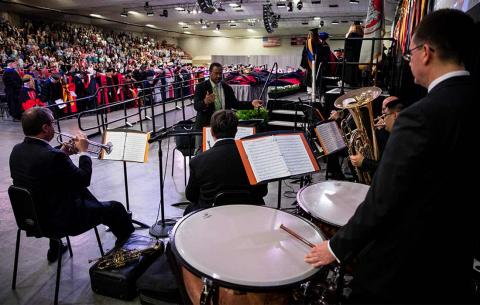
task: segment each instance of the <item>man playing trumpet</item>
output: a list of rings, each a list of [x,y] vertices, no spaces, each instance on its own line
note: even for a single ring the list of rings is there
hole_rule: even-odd
[[[394,123],[400,112],[404,107],[399,98],[395,96],[389,96],[383,101],[382,106],[382,114],[376,122],[375,126],[379,129],[383,127],[386,132],[384,138],[385,138],[380,146],[380,159],[389,135],[393,127]],[[356,154],[349,157],[351,162],[353,166],[360,168],[362,171],[366,171],[373,175],[377,168],[380,161],[369,159],[364,157],[361,153],[357,152]],[[377,134],[377,138],[381,138]]]
[[[25,137],[24,141],[14,147],[10,156],[10,170],[14,185],[28,189],[31,193],[36,204],[39,219],[43,230],[47,232],[60,232],[69,235],[77,235],[100,223],[109,226],[118,241],[125,239],[133,232],[134,228],[126,211],[121,203],[114,201],[99,202],[86,188],[90,185],[92,172],[92,161],[86,152],[89,144],[85,135],[80,134],[75,137],[72,145],[63,145],[61,149],[54,148],[48,143],[54,138],[54,119],[51,111],[46,108],[35,107],[29,109],[23,113],[21,121]],[[51,239],[47,257],[49,263],[58,260],[58,243]],[[80,153],[79,166],[75,166],[69,156],[76,153]],[[62,246],[62,253],[66,251],[66,246]]]

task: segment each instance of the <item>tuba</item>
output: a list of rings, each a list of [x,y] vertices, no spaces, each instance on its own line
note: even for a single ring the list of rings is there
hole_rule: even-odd
[[[379,151],[375,131],[374,114],[373,116],[372,101],[381,94],[382,90],[377,87],[366,87],[348,92],[337,99],[334,104],[337,109],[348,109],[349,115],[341,122],[341,126],[348,148],[349,155],[353,155],[357,153],[361,153],[366,158],[374,160],[379,160]],[[372,179],[370,173],[363,171],[359,168],[355,167],[356,172],[360,183],[370,184]],[[355,128],[350,127],[348,120],[351,116],[355,124]]]

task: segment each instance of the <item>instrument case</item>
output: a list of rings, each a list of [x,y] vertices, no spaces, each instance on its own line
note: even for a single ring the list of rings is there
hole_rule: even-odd
[[[137,294],[136,281],[153,262],[162,254],[164,249],[163,242],[159,241],[160,245],[157,250],[151,251],[147,254],[141,255],[139,259],[120,268],[106,269],[101,270],[98,266],[100,262],[96,262],[89,270],[92,290],[96,293],[107,296],[119,299],[128,300],[135,298]],[[106,256],[120,248],[127,250],[144,250],[155,245],[156,240],[146,236],[132,234],[121,246],[117,246],[108,252]]]
[[[156,259],[154,263],[143,273],[137,281],[137,288],[139,295],[140,301],[142,305],[157,305],[165,304],[165,302],[179,304],[183,304],[180,292],[177,278],[172,269],[172,263],[169,258],[169,244],[167,242],[165,254]]]

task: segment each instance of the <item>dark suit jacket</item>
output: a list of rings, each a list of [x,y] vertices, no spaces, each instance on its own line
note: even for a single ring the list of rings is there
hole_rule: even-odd
[[[478,221],[479,209],[477,189],[472,180],[465,179],[471,173],[478,173],[478,162],[467,157],[472,152],[473,142],[479,137],[472,119],[465,115],[466,110],[476,109],[478,104],[478,93],[469,77],[454,77],[441,82],[424,98],[401,112],[396,122],[368,194],[351,219],[330,241],[331,248],[339,259],[344,261],[356,255],[359,263],[354,270],[353,291],[367,296],[367,302],[381,302],[416,303],[431,302],[436,303],[463,302],[468,294],[472,268],[473,250],[479,231]]]
[[[63,152],[50,146],[46,143],[37,139],[26,137],[23,142],[18,144],[14,147],[10,156],[10,170],[14,185],[17,186],[27,188],[32,194],[39,207],[39,217],[45,231],[55,230],[62,230],[69,225],[69,219],[75,216],[76,211],[83,203],[81,199],[96,200],[94,196],[89,192],[87,188],[90,184],[92,169],[92,162],[89,156],[81,156],[79,160],[79,167],[75,166],[69,157]]]
[[[255,199],[256,203],[264,204],[263,198],[268,192],[268,184],[252,186],[249,184],[248,179],[237,148],[233,139],[227,139],[216,143],[213,147],[190,160],[190,175],[186,191],[186,198],[190,201],[198,208],[212,207],[215,196],[219,193],[226,190],[249,190]]]
[[[196,87],[194,98],[194,107],[197,112],[196,125],[195,124],[196,129],[201,129],[206,126],[210,126],[210,120],[212,115],[215,111],[215,107],[214,103],[207,105],[203,102],[207,92],[212,94],[213,90],[209,79],[199,84]],[[247,103],[239,102],[235,96],[232,88],[228,84],[221,82],[225,99],[225,109],[246,109],[253,108],[252,103]]]

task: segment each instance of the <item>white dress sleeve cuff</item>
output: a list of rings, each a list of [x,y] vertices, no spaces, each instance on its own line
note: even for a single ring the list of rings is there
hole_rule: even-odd
[[[327,244],[328,248],[328,249],[330,252],[334,257],[337,262],[340,263],[340,261],[332,250],[330,246],[330,242],[329,240]]]

